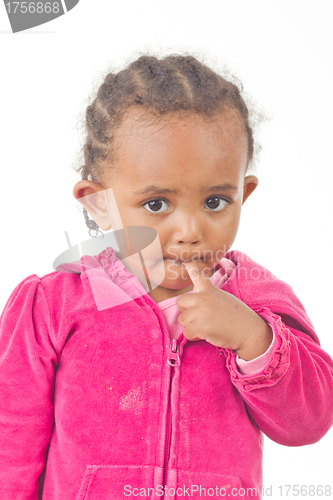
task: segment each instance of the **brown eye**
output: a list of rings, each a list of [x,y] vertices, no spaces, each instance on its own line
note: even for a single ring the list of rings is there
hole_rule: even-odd
[[[223,210],[226,206],[228,202],[224,199],[219,197],[211,197],[206,201],[207,207],[214,211],[219,211]]]
[[[152,200],[148,202],[143,205],[144,207],[148,206],[149,207],[148,212],[153,213],[151,212],[160,213],[166,211],[164,210],[160,210],[162,204],[165,203],[165,204],[167,203],[163,200],[157,199],[156,200]]]

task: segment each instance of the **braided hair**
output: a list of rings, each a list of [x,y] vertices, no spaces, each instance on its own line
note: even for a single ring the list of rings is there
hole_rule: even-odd
[[[190,55],[170,55],[161,59],[148,55],[142,55],[123,70],[116,73],[109,73],[100,87],[94,100],[87,108],[85,125],[87,133],[85,144],[83,148],[84,158],[84,165],[74,169],[85,179],[100,183],[103,168],[109,168],[115,157],[112,139],[116,129],[125,113],[132,107],[146,108],[152,114],[159,116],[172,113],[194,112],[210,119],[222,112],[227,108],[232,108],[237,110],[244,124],[248,141],[248,165],[254,156],[254,142],[252,129],[249,118],[249,112],[241,93],[243,89],[230,82]],[[87,227],[98,234],[99,228],[95,221],[89,219],[87,211],[83,209]]]

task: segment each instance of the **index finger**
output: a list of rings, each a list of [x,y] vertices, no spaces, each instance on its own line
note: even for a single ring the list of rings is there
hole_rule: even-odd
[[[209,278],[203,271],[198,263],[192,261],[190,262],[182,262],[187,271],[194,285],[193,292],[198,292],[203,291],[214,285],[211,282]]]

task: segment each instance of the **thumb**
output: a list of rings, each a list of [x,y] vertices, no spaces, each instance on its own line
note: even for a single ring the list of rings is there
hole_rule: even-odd
[[[193,292],[200,292],[208,289],[214,286],[211,282],[208,276],[204,274],[199,264],[196,262],[190,261],[192,262],[182,262],[191,279],[194,285]]]

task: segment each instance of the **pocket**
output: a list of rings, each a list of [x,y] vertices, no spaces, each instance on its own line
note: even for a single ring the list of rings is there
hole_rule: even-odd
[[[242,483],[239,477],[233,477],[228,475],[224,475],[205,472],[177,470],[177,488],[175,492],[175,499],[186,498],[190,498],[194,500],[203,500],[204,498],[214,500],[222,500],[228,498],[234,500],[243,500],[248,498],[246,488],[242,488]],[[255,498],[255,488],[253,488],[253,495]],[[171,489],[169,493],[174,493]]]
[[[131,493],[138,493],[141,487],[148,491],[149,488],[153,488],[154,480],[154,472],[157,468],[150,466],[129,466],[95,465],[87,465],[82,481],[81,485],[75,500],[125,500],[129,498],[133,500],[134,497],[140,495],[134,495]]]
[[[204,472],[177,470],[168,470],[166,481],[166,486],[162,487],[163,471],[160,467],[148,466],[87,465],[80,487],[74,500],[122,500],[140,498],[158,499],[165,493],[164,500],[172,500],[188,498],[192,500],[200,500],[207,498],[214,500],[221,500],[225,498],[236,500],[244,500],[250,495],[242,486],[241,478],[224,475]],[[255,494],[255,487],[250,496],[261,497]]]

